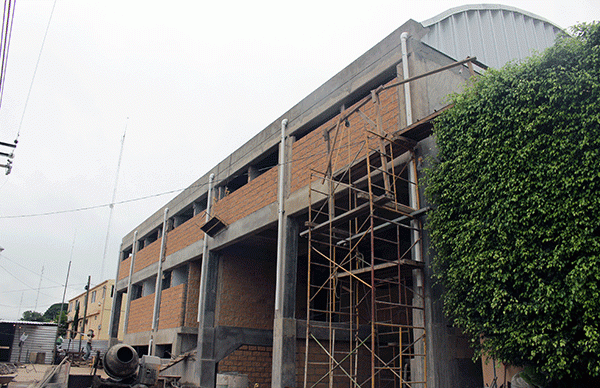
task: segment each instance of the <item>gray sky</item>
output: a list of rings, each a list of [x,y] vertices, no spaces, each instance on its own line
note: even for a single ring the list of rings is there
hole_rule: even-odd
[[[73,260],[66,300],[82,293],[89,274],[94,285],[115,276],[121,238],[195,180],[344,67],[411,18],[420,22],[467,1],[307,0],[299,2],[263,1],[194,2],[190,1],[101,1],[57,0],[33,84],[32,79],[54,2],[50,0],[17,0],[0,119],[0,142],[12,142],[21,128],[11,175],[0,175],[0,245],[5,249],[0,255],[0,319],[18,319],[26,309],[44,312],[50,305],[61,301],[69,260]],[[563,27],[600,18],[600,0],[546,1],[506,1],[501,2],[534,13]],[[114,189],[121,139],[127,128],[105,263],[102,267],[111,201]]]

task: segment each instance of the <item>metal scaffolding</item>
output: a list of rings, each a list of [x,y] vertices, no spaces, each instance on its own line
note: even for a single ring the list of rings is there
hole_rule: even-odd
[[[400,103],[385,127],[383,105],[380,101],[385,92],[406,82],[456,66],[471,63],[473,57],[435,71],[378,88],[367,97],[338,115],[337,122],[324,131],[328,158],[319,171],[312,170],[309,194],[310,206],[306,230],[300,234],[308,239],[307,319],[304,358],[303,387],[355,387],[426,388],[426,361],[423,264],[421,252],[422,225],[418,217],[426,211],[419,206],[415,155],[414,148],[418,141],[429,135],[433,119],[439,112],[400,130],[390,128],[400,122]]]
[[[378,99],[373,98],[376,109],[375,132],[366,129],[364,147],[359,148],[350,166],[341,172],[334,173],[331,161],[335,152],[328,146],[328,161],[325,172],[313,171],[309,193],[310,203],[307,235],[309,247],[308,260],[308,304],[305,352],[304,387],[322,386],[425,387],[425,354],[422,292],[417,288],[416,279],[421,277],[422,263],[411,259],[411,252],[421,241],[413,239],[411,222],[422,211],[408,206],[410,186],[419,184],[409,179],[408,166],[415,162],[414,155],[404,143],[387,136],[381,129],[381,116]],[[341,126],[337,124],[336,138]],[[408,153],[409,157],[396,157]]]

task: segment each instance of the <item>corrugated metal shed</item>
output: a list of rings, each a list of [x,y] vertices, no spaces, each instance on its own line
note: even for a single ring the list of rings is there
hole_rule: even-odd
[[[47,364],[51,364],[57,329],[57,324],[53,323],[32,322],[22,321],[0,321],[0,331],[2,335],[3,342],[10,346],[7,350],[10,355],[10,362],[37,362]],[[21,336],[26,333],[26,340],[19,346]]]
[[[477,5],[469,5],[453,8],[423,22],[422,25],[429,28],[428,33],[422,38],[423,42],[456,60],[463,59],[468,56],[476,56],[478,60],[488,66],[498,68],[512,60],[524,59],[551,46],[562,29],[553,23],[537,15],[509,6],[490,4],[481,4]]]

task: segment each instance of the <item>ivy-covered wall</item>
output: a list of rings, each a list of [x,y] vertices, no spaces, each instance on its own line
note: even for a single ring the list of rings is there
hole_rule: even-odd
[[[471,336],[474,345],[489,355],[512,364],[531,366],[541,378],[567,385],[578,379],[600,377],[600,25],[574,27],[572,37],[565,36],[543,54],[520,64],[509,65],[500,70],[489,70],[461,94],[452,96],[454,105],[436,124],[434,132],[440,153],[427,175],[427,196],[434,206],[427,219],[436,257],[435,271],[444,289],[445,309],[455,324]]]

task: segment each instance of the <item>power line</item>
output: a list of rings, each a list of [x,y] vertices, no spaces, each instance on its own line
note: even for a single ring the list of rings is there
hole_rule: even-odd
[[[20,292],[29,291],[32,289],[28,288],[26,289],[22,289],[8,290],[4,290],[0,291],[0,294],[4,294],[15,293]],[[45,290],[58,289],[64,287],[62,286],[56,285],[58,286],[49,286],[43,287],[40,289]]]
[[[3,254],[0,256],[14,264],[36,275],[36,276],[40,274],[24,266],[19,263],[12,260],[5,255]],[[61,286],[65,286],[60,283],[53,280],[54,279],[46,278],[44,276],[44,279],[48,280]]]
[[[72,209],[63,210],[40,213],[27,214],[21,215],[16,215],[0,216],[0,219],[7,219],[28,218],[78,212],[85,211],[107,207],[149,199],[175,193],[179,193],[188,189],[200,188],[207,185],[206,183],[195,185],[191,185],[182,189],[177,189],[141,197],[97,205]],[[295,159],[289,160],[286,164],[297,162],[317,156],[327,154],[327,151],[320,151]],[[365,141],[359,141],[354,143],[353,143],[331,150],[331,152],[339,150],[346,147],[360,144]],[[226,179],[216,179],[214,183],[216,185],[224,181]]]
[[[0,106],[1,108],[4,89],[8,55],[10,46],[14,16],[15,5],[16,1],[9,0],[5,0],[1,40],[0,77]]]
[[[110,203],[104,204],[91,206],[65,210],[56,211],[41,213],[22,215],[4,216],[0,216],[0,219],[4,219],[25,218],[32,217],[45,216],[68,213],[78,212],[96,209],[110,206]],[[114,204],[121,204],[133,202],[161,196],[174,193],[182,191],[186,189],[178,189],[165,192],[132,199],[125,200],[114,202]]]
[[[25,102],[21,119],[20,121],[16,138],[19,138],[22,125],[25,114],[30,96],[39,65],[41,57],[50,25],[55,8],[56,4],[56,0],[55,0],[52,8],[48,22],[42,42],[35,67],[31,82]]]

